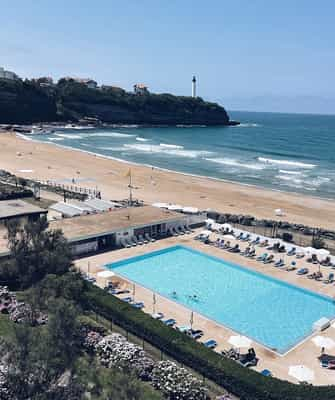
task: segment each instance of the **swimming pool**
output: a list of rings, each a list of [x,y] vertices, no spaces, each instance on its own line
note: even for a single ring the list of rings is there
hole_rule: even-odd
[[[313,323],[323,317],[333,319],[335,315],[335,302],[329,298],[242,267],[184,246],[174,246],[168,248],[106,265],[107,268],[112,269],[115,273],[152,290],[195,311],[280,353],[284,353],[294,346],[311,333]]]

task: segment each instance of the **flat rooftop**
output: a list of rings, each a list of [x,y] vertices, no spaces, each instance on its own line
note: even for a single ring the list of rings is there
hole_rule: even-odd
[[[20,217],[28,215],[47,213],[47,210],[38,207],[29,203],[27,203],[20,199],[15,199],[13,200],[4,200],[0,201],[0,220],[16,217]]]
[[[50,229],[61,229],[64,233],[65,237],[70,241],[87,239],[92,237],[101,236],[105,234],[111,233],[131,227],[136,228],[142,227],[151,224],[158,224],[166,222],[173,221],[183,218],[183,215],[172,211],[164,210],[150,206],[144,206],[142,207],[136,207],[117,209],[99,214],[93,214],[81,216],[50,222]]]

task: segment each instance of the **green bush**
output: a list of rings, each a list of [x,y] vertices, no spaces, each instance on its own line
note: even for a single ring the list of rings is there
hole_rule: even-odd
[[[235,362],[221,356],[215,352],[206,348],[201,344],[189,338],[185,335],[164,325],[159,321],[155,320],[148,315],[136,309],[98,288],[91,285],[85,292],[85,298],[86,304],[91,310],[116,323],[127,330],[142,338],[180,362],[190,367],[238,396],[243,400],[327,400],[335,399],[335,386],[314,387],[309,385],[297,385],[274,378],[265,377],[255,371],[241,367]]]

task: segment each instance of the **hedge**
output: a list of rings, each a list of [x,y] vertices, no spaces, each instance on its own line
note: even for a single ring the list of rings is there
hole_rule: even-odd
[[[253,370],[245,368],[233,361],[222,356],[183,334],[166,326],[143,312],[134,308],[95,286],[88,285],[84,295],[87,307],[107,319],[114,322],[130,332],[145,340],[180,362],[188,366],[229,391],[244,400],[328,400],[335,399],[335,386],[325,386],[297,385],[271,377],[265,377]]]

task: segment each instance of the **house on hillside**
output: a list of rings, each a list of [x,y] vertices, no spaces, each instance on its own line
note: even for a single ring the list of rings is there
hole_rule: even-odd
[[[0,67],[0,79],[13,80],[18,80],[20,79],[18,75],[11,71],[6,70],[2,67]]]
[[[64,77],[65,80],[69,81],[71,80],[76,82],[79,83],[86,85],[86,87],[90,88],[91,89],[97,89],[98,87],[98,85],[96,81],[90,78],[82,78],[68,77]]]
[[[148,86],[144,85],[146,84],[138,83],[140,84],[136,84],[132,87],[134,87],[134,93],[137,95],[142,95],[147,94],[149,93]]]

